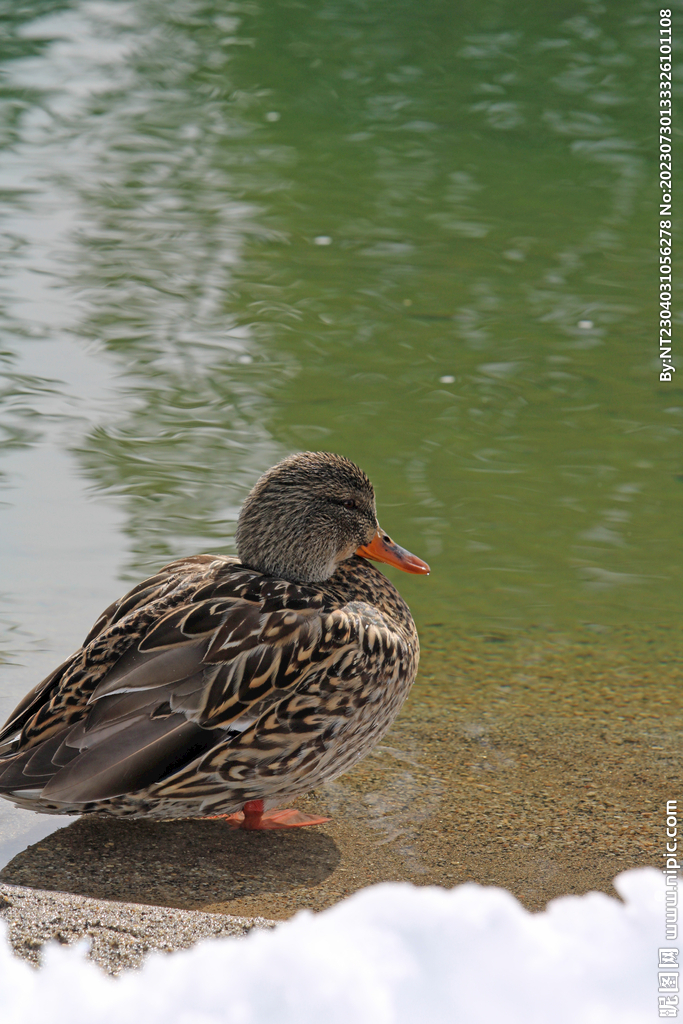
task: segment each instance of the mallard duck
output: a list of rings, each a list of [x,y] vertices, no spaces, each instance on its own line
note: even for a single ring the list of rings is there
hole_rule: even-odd
[[[356,464],[336,454],[304,452],[286,458],[259,478],[240,511],[236,535],[238,557],[204,554],[173,561],[104,611],[78,650],[23,699],[0,732],[0,794],[20,806],[44,813],[84,814],[95,813],[144,818],[223,817],[231,824],[246,828],[279,828],[313,824],[329,820],[281,806],[349,769],[376,745],[397,715],[415,679],[419,654],[418,636],[409,608],[391,583],[368,559],[391,564],[410,573],[428,574],[430,566],[393,542],[378,526],[373,485]]]

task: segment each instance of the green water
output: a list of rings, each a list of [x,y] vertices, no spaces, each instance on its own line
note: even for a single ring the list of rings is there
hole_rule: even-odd
[[[360,462],[375,484],[381,523],[399,542],[432,563],[430,579],[397,578],[420,627],[440,625],[446,646],[450,627],[504,635],[541,627],[561,630],[680,624],[682,387],[657,379],[657,5],[650,2],[543,4],[374,1],[51,3],[4,3],[0,178],[4,211],[2,357],[7,375],[2,397],[2,591],[3,711],[80,641],[101,608],[133,581],[174,557],[202,550],[230,551],[239,504],[258,474],[290,450],[324,447]]]

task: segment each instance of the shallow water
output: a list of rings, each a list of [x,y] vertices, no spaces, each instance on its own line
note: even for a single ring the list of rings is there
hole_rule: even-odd
[[[610,693],[601,714],[623,701],[650,780],[666,777],[680,750],[681,387],[657,380],[656,311],[655,4],[583,4],[570,13],[541,4],[447,5],[332,2],[272,3],[135,2],[4,4],[0,167],[4,228],[1,550],[2,554],[0,716],[79,643],[101,609],[129,585],[173,557],[202,550],[230,552],[238,507],[257,474],[290,450],[324,447],[353,457],[373,478],[383,527],[433,565],[429,580],[394,574],[423,634],[423,674],[389,747],[414,760],[393,785],[425,810],[416,819],[361,770],[325,797],[339,808],[361,786],[352,811],[392,847],[408,873],[424,870],[427,821],[454,803],[459,782],[443,765],[457,762],[469,736],[453,723],[478,730],[492,712],[508,741],[542,725],[550,737],[568,735],[563,712],[597,721],[590,671],[597,666]],[[11,809],[0,807],[4,860],[64,822]],[[571,748],[574,765],[600,757],[596,739]],[[560,651],[563,669],[544,681],[538,664]],[[533,691],[533,709],[506,696],[517,686]],[[630,822],[644,810],[635,792],[623,800]],[[635,698],[624,677],[648,679]],[[483,684],[496,669],[500,698]],[[647,729],[633,707],[653,708]],[[657,768],[663,744],[674,761]]]

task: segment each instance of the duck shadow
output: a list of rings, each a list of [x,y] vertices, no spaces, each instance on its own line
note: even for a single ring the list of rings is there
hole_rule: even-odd
[[[308,828],[255,832],[233,829],[222,820],[190,819],[167,821],[126,820],[93,815],[82,818],[16,855],[0,873],[1,883],[117,901],[196,909],[249,896],[284,893],[294,888],[308,888],[319,885],[336,869],[341,855],[333,839],[318,830]]]

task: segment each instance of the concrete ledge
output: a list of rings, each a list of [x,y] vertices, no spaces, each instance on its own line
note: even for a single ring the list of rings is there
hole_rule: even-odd
[[[246,936],[253,928],[272,928],[277,923],[260,917],[249,918],[139,904],[110,902],[86,897],[4,884],[0,884],[0,917],[9,927],[9,939],[15,955],[39,966],[42,946],[51,940],[68,945],[87,937],[90,942],[89,958],[109,974],[115,975],[126,969],[138,968],[150,952],[169,952],[190,947],[204,938]]]

